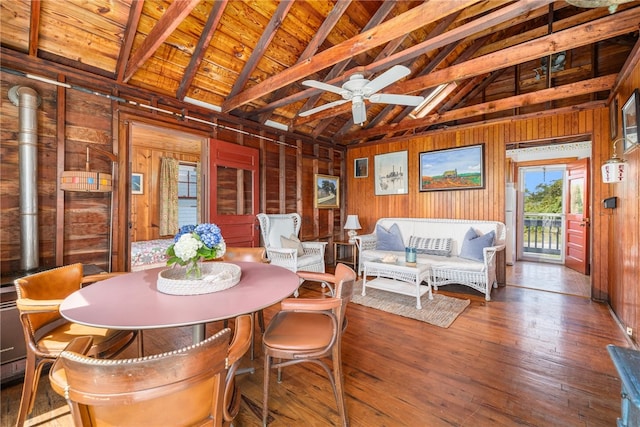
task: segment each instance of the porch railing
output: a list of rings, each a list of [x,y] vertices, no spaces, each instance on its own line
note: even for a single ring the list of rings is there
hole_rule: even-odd
[[[550,214],[524,213],[524,220],[523,247],[524,253],[531,253],[547,255],[561,255],[561,251],[563,247],[562,214]]]

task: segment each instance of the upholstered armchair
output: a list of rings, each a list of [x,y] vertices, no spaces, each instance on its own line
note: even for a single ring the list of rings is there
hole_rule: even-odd
[[[340,417],[344,426],[349,425],[345,400],[344,384],[341,357],[341,346],[342,334],[346,326],[345,310],[352,297],[356,273],[344,264],[337,264],[334,275],[327,273],[322,274],[315,273],[299,272],[300,279],[318,280],[333,283],[335,296],[326,298],[291,298],[283,300],[281,304],[281,311],[274,315],[263,336],[264,364],[263,424],[267,426],[270,371],[275,368],[278,372],[278,383],[282,378],[282,368],[291,365],[306,362],[314,363],[322,367],[327,374],[333,389]]]
[[[115,356],[133,342],[137,334],[135,331],[119,331],[80,325],[66,321],[59,313],[59,306],[65,298],[83,285],[112,277],[119,273],[105,273],[83,277],[83,266],[79,263],[39,272],[14,281],[18,298],[17,303],[26,343],[26,363],[22,396],[16,426],[22,426],[27,416],[32,410],[42,369],[48,363],[53,363],[59,355],[74,338],[82,336],[93,336],[91,347],[87,351],[88,355],[106,358]]]
[[[261,213],[256,216],[260,224],[261,232],[268,258],[272,264],[281,266],[294,272],[303,271],[325,272],[324,251],[325,253],[326,242],[299,242],[299,234],[301,223],[301,217],[298,213],[280,214],[265,214]]]
[[[249,314],[237,317],[234,336],[231,341],[231,330],[227,328],[199,343],[165,353],[132,359],[105,360],[88,357],[84,354],[91,345],[92,337],[76,338],[60,355],[49,373],[52,388],[67,400],[76,427],[105,425],[118,426],[204,425],[217,426],[229,426],[239,411],[240,394],[235,381],[235,374],[240,359],[248,350],[251,337],[251,319]]]

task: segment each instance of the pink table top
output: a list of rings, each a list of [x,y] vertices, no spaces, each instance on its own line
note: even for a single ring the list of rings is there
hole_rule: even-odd
[[[123,330],[135,330],[194,325],[231,318],[244,314],[251,313],[272,305],[291,295],[299,285],[299,277],[294,273],[284,268],[268,264],[245,262],[235,262],[242,270],[240,282],[231,288],[213,293],[190,296],[179,296],[164,294],[158,291],[156,284],[158,273],[167,267],[154,268],[131,273],[97,282],[73,293],[64,300],[60,307],[60,314],[70,321],[85,325]]]

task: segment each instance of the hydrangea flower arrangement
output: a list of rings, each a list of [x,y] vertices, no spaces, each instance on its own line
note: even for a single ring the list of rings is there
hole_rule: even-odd
[[[174,244],[168,247],[167,252],[168,257],[167,265],[172,265],[177,264],[182,266],[186,266],[186,274],[188,278],[201,278],[200,261],[215,259],[223,256],[226,250],[226,244],[217,225],[209,223],[194,225],[186,225],[180,228],[174,239]]]

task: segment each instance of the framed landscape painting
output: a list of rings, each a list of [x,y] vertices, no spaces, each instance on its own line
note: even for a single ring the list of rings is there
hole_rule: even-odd
[[[479,189],[484,188],[484,143],[470,146],[424,152],[420,153],[419,164],[419,191],[433,191]]]
[[[315,179],[314,204],[316,208],[339,208],[339,177],[317,174],[315,174]]]

